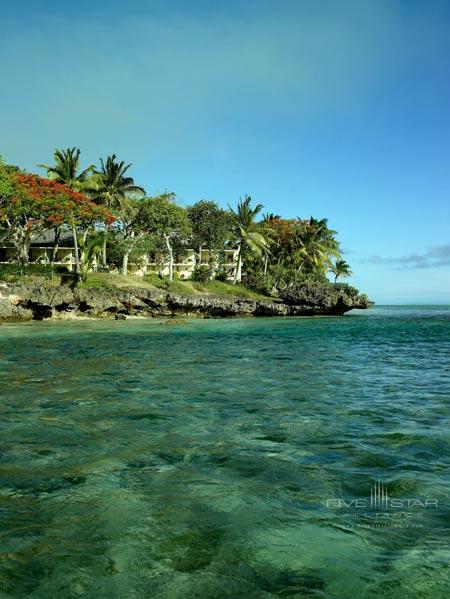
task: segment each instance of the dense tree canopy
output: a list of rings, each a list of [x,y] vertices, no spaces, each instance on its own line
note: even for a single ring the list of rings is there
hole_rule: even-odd
[[[103,208],[98,206],[84,194],[75,191],[66,185],[53,180],[47,179],[34,175],[11,171],[0,166],[0,219],[8,238],[16,248],[19,262],[28,262],[28,250],[33,237],[45,231],[64,224],[88,226],[100,219],[112,220],[112,215]]]
[[[169,275],[169,279],[173,281],[174,247],[179,247],[186,243],[192,231],[186,210],[179,206],[175,202],[175,195],[171,193],[166,193],[154,198],[149,198],[142,202],[137,221],[138,226],[152,237],[155,241],[156,246],[162,251],[166,250],[168,255]]]
[[[199,253],[202,248],[210,250],[221,248],[230,236],[230,219],[229,214],[218,206],[215,202],[202,200],[188,208],[188,215],[192,230],[192,243]]]
[[[103,262],[106,266],[108,238],[114,242],[114,264],[120,264],[123,273],[127,274],[130,257],[156,250],[168,267],[170,280],[174,275],[174,255],[186,248],[194,249],[199,262],[202,249],[213,250],[217,256],[227,248],[237,249],[234,282],[243,276],[248,283],[264,290],[279,290],[294,282],[313,280],[326,282],[327,273],[335,278],[351,276],[351,268],[342,257],[336,231],[329,228],[327,219],[303,218],[286,219],[277,214],[262,214],[263,205],[253,203],[248,195],[226,211],[212,201],[202,200],[186,208],[177,204],[175,194],[166,192],[155,197],[145,197],[144,189],[129,175],[131,164],[118,160],[115,153],[100,161],[100,166],[90,165],[83,169],[80,165],[81,153],[76,147],[54,151],[54,165],[39,165],[47,171],[47,178],[21,171],[19,167],[7,164],[0,159],[0,234],[15,246],[18,261],[27,262],[30,242],[43,231],[54,231],[54,257],[61,231],[72,230],[77,269],[81,269],[88,247],[98,247],[101,238]]]

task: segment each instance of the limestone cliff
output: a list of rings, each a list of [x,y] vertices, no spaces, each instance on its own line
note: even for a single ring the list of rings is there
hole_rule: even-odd
[[[40,320],[48,318],[68,318],[81,316],[99,318],[121,316],[165,317],[188,316],[205,318],[251,316],[290,316],[341,315],[354,308],[367,308],[373,304],[364,296],[340,290],[331,290],[327,287],[311,289],[303,288],[285,292],[280,300],[269,300],[265,301],[206,293],[191,295],[184,295],[155,288],[142,287],[80,288],[71,289],[67,286],[53,286],[48,283],[10,283],[0,282],[0,320]]]

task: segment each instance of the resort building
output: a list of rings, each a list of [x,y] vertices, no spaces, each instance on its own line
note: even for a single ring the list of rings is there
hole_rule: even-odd
[[[182,252],[178,253],[175,257],[173,268],[174,273],[177,273],[179,278],[185,280],[191,279],[196,266],[203,265],[207,266],[211,265],[216,273],[223,272],[227,280],[233,280],[236,274],[238,249],[226,249],[221,251],[215,250],[209,251],[202,248],[199,258],[194,249],[186,249]],[[166,259],[163,255],[155,253],[143,256],[139,264],[129,264],[128,269],[131,274],[142,276],[150,272],[155,272],[166,277],[169,273],[169,265]]]
[[[238,249],[212,250],[201,249],[200,255],[192,249],[186,249],[176,255],[173,270],[181,280],[192,279],[195,267],[199,265],[211,265],[216,273],[224,273],[227,280],[234,280],[238,264],[237,257]],[[165,256],[160,254],[143,255],[139,263],[129,263],[128,268],[129,273],[138,276],[144,276],[148,273],[155,272],[164,276],[169,275],[169,265]],[[30,245],[29,256],[29,264],[51,264],[54,250],[54,240],[53,235],[42,235],[34,239]],[[63,265],[72,270],[75,263],[75,252],[73,246],[73,241],[71,233],[63,233],[61,237],[53,263],[57,265]],[[13,263],[16,259],[16,251],[12,244],[0,243],[0,263]],[[119,268],[111,265],[110,272],[120,272]],[[238,272],[238,281],[240,277]]]
[[[34,264],[51,264],[54,250],[54,236],[50,234],[39,236],[32,240],[29,251],[29,263]],[[54,264],[67,266],[70,271],[75,261],[72,234],[65,233],[61,235],[55,257]],[[7,242],[3,243],[0,242],[0,264],[5,263],[12,263],[16,261],[16,250],[12,244]]]

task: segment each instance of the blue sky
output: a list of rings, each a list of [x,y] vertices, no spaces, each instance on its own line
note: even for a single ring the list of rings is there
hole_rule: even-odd
[[[33,171],[39,162],[48,162],[55,147],[79,146],[87,164],[113,152],[133,165],[132,176],[152,194],[165,189],[175,190],[181,203],[189,204],[206,197],[226,206],[247,192],[268,211],[288,217],[327,217],[340,239],[355,273],[351,281],[379,303],[450,302],[450,3],[445,1],[385,0],[171,1],[103,0],[72,3],[23,0],[19,6],[2,6],[0,47],[3,70],[0,100],[0,155]]]

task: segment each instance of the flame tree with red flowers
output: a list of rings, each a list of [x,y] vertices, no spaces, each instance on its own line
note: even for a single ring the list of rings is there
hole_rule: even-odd
[[[65,225],[71,228],[76,233],[77,227],[83,227],[86,231],[96,222],[113,220],[112,215],[103,207],[97,205],[83,193],[77,192],[64,184],[32,174],[28,174],[0,165],[0,222],[6,231],[6,235],[16,249],[18,263],[28,263],[30,244],[35,237],[45,231]]]

